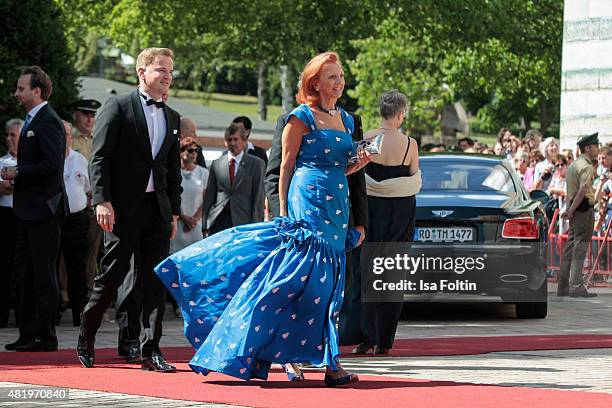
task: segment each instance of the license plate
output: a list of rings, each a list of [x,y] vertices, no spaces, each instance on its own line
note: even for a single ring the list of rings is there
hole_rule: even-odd
[[[437,228],[433,227],[429,228],[416,228],[413,239],[414,241],[427,242],[460,242],[473,241],[473,228],[449,227],[441,227]]]

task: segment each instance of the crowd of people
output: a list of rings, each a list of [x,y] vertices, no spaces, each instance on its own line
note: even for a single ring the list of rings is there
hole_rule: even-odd
[[[95,336],[107,308],[114,300],[119,328],[118,354],[150,371],[173,372],[177,369],[164,358],[159,346],[167,291],[178,315],[185,320],[185,335],[197,351],[189,365],[196,372],[218,371],[243,379],[266,378],[271,363],[282,364],[290,380],[304,380],[299,362],[326,367],[325,383],[331,387],[358,381],[358,376],[341,368],[338,343],[357,345],[353,353],[388,354],[393,343],[402,303],[382,302],[361,306],[355,296],[344,301],[345,274],[350,273],[354,259],[348,251],[364,242],[411,242],[415,223],[416,195],[420,189],[419,151],[446,152],[445,145],[419,145],[401,132],[409,101],[397,90],[386,92],[380,98],[381,127],[363,132],[359,116],[336,107],[344,89],[344,73],[337,53],[329,52],[315,56],[302,71],[297,98],[299,107],[278,119],[270,153],[248,141],[253,126],[248,117],[237,116],[223,133],[227,151],[207,167],[192,119],[182,116],[166,104],[175,55],[167,48],[147,48],[136,59],[139,87],[129,94],[112,96],[104,105],[88,98],[75,103],[71,123],[61,119],[47,102],[52,92],[52,81],[39,66],[23,69],[14,97],[27,113],[25,120],[11,119],[6,124],[6,155],[0,159],[0,221],[5,228],[1,244],[0,327],[7,327],[9,307],[14,306],[20,338],[4,347],[16,351],[55,351],[58,347],[55,327],[61,317],[63,298],[70,304],[73,325],[80,327],[76,355],[85,367],[95,366]],[[545,190],[564,209],[567,205],[566,167],[575,159],[572,151],[559,152],[559,142],[531,129],[522,140],[503,128],[493,149],[467,138],[459,139],[457,149],[467,153],[495,154],[513,162],[528,191]],[[611,193],[612,148],[603,147],[598,170],[597,198]],[[383,149],[373,155],[366,142],[383,137]],[[361,308],[361,320],[348,325],[352,307]],[[357,294],[360,289],[353,278],[346,289]],[[567,213],[577,211],[573,202]],[[605,201],[608,218],[612,209]]]

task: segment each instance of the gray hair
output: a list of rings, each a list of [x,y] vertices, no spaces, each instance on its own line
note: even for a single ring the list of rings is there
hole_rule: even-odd
[[[518,159],[522,160],[526,162],[529,162],[529,154],[524,151],[519,151],[515,153],[514,159]]]
[[[388,119],[393,117],[399,113],[406,110],[408,103],[406,96],[402,93],[396,89],[383,93],[380,98],[380,114],[384,119]]]
[[[24,122],[22,119],[16,118],[12,118],[5,123],[5,132],[7,132],[8,134],[9,129],[14,126],[18,126],[21,129],[23,126]]]
[[[559,147],[559,143],[556,138],[552,137],[547,137],[549,138],[544,139],[544,141],[540,143],[539,148],[540,151],[546,160],[548,158],[547,151],[547,149],[549,145],[554,143],[555,144]]]

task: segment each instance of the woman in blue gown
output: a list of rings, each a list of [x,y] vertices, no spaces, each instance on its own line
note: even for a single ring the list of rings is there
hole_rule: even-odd
[[[197,351],[189,363],[194,371],[205,374],[216,371],[247,380],[253,378],[266,379],[272,362],[294,367],[298,379],[303,377],[294,363],[307,362],[315,366],[326,366],[325,384],[332,386],[358,381],[358,376],[344,371],[338,359],[339,351],[336,323],[344,295],[345,252],[363,239],[355,230],[348,228],[349,204],[346,175],[358,170],[370,161],[369,155],[360,149],[357,163],[349,165],[349,158],[356,155],[351,136],[354,124],[351,116],[334,105],[344,89],[344,75],[337,53],[327,52],[314,57],[302,71],[297,101],[303,103],[290,113],[282,138],[282,160],[279,187],[281,216],[270,222],[234,227],[211,236],[169,257],[156,268],[156,272],[180,305],[185,321],[185,336]]]

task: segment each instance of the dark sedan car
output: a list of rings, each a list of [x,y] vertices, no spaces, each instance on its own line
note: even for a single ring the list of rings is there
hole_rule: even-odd
[[[496,297],[503,301],[516,304],[516,315],[520,318],[544,318],[547,313],[546,249],[548,222],[541,203],[547,198],[545,193],[538,191],[528,194],[518,175],[507,160],[494,156],[467,154],[431,154],[420,157],[423,184],[417,199],[416,227],[414,237],[414,248],[421,253],[435,252],[458,255],[479,257],[486,260],[484,269],[470,277],[478,283],[478,289],[473,288],[472,294]]]

